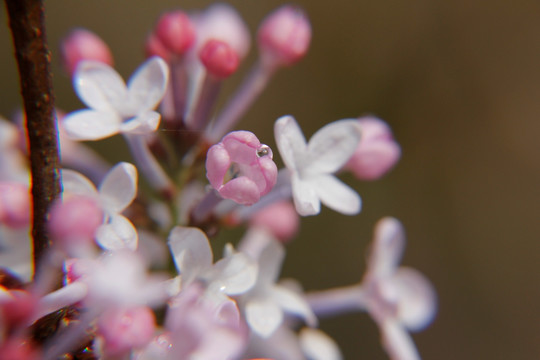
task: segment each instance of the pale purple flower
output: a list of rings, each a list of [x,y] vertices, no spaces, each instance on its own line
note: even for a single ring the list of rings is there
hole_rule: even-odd
[[[361,201],[359,196],[356,192],[336,178],[333,174],[339,170],[350,159],[360,140],[361,131],[360,127],[355,119],[345,119],[336,121],[326,125],[315,133],[308,143],[295,119],[291,116],[283,116],[277,120],[274,127],[275,139],[282,159],[290,174],[294,203],[299,214],[303,216],[319,214],[321,202],[334,210],[347,215],[353,215],[359,213],[361,206]]]
[[[161,58],[153,57],[140,66],[126,85],[118,73],[108,65],[95,61],[84,61],[80,63],[74,75],[74,87],[80,99],[87,105],[89,109],[81,110],[68,114],[62,121],[67,134],[74,140],[99,140],[119,133],[134,134],[147,134],[156,130],[160,121],[160,114],[153,110],[161,101],[165,93],[169,74],[168,66]]]
[[[95,187],[94,184],[81,174],[71,170],[62,170],[62,179],[65,194],[83,195],[97,200],[104,213],[103,225],[98,228],[96,234],[96,240],[99,245],[107,250],[114,250],[126,248],[133,250],[137,249],[137,242],[138,238],[137,233],[133,225],[126,217],[121,214],[134,199],[137,191],[137,171],[135,167],[128,163],[122,162],[111,169],[102,182],[98,191]]]
[[[232,200],[243,205],[252,205],[271,190],[277,179],[277,168],[272,159],[272,152],[269,147],[261,143],[253,133],[245,131],[234,131],[225,136],[220,143],[214,145],[209,149],[206,161],[207,177],[213,188],[217,190],[223,198]]]

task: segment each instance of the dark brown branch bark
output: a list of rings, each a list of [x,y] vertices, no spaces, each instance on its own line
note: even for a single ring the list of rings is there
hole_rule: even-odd
[[[54,109],[54,100],[50,67],[50,53],[47,46],[44,19],[44,9],[42,0],[5,0],[9,19],[20,76],[21,89],[26,117],[26,126],[28,135],[31,166],[33,207],[33,226],[32,230],[34,254],[34,267],[37,268],[45,251],[50,245],[46,230],[46,222],[47,212],[52,201],[56,198],[60,191],[59,174],[59,162],[57,138],[57,128]]]

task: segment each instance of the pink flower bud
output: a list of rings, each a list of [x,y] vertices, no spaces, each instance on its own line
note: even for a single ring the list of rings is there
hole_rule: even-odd
[[[246,131],[235,131],[226,135],[221,142],[212,146],[208,151],[206,163],[207,177],[212,187],[218,191],[223,198],[230,199],[240,204],[251,205],[255,203],[264,195],[268,193],[275,184],[277,179],[277,168],[272,159],[272,150],[267,146],[262,144],[253,133]]]
[[[163,59],[167,62],[170,62],[171,58],[171,53],[156,35],[155,33],[150,33],[147,38],[145,42],[145,54],[147,58],[155,56],[161,57]]]
[[[208,41],[212,39],[226,42],[236,53],[242,59],[247,55],[250,45],[250,32],[244,21],[232,6],[221,3],[215,3],[201,13],[192,15],[192,20],[195,24],[197,31],[197,51]]]
[[[31,343],[30,339],[27,339],[15,337],[7,338],[3,343],[0,344],[0,359],[13,360],[13,359],[20,360],[39,360],[42,358],[39,353],[36,347]]]
[[[11,228],[21,228],[29,225],[30,219],[30,203],[31,201],[28,186],[20,183],[10,182],[2,182],[0,185],[0,223]]]
[[[206,42],[199,53],[199,57],[208,72],[212,75],[218,78],[226,78],[233,74],[237,70],[239,63],[239,57],[232,47],[231,47],[225,42],[213,39]]]
[[[155,32],[161,42],[168,50],[177,55],[183,55],[188,50],[189,50],[194,43],[195,39],[195,31],[190,19],[183,11],[173,11],[164,14],[160,17],[156,25]]]
[[[264,20],[259,29],[258,34],[258,41],[263,61],[274,66],[284,66],[291,65],[298,61],[307,53],[311,38],[311,25],[304,12],[296,7],[287,5],[278,9],[272,13]]]
[[[73,246],[92,243],[97,229],[103,222],[103,213],[96,200],[85,196],[74,196],[55,203],[52,208],[49,215],[48,230],[54,241],[64,246]]]
[[[3,302],[0,307],[2,318],[6,325],[11,326],[23,325],[27,320],[31,318],[37,306],[38,300],[27,291],[19,290],[10,290],[9,292],[10,298]]]
[[[280,201],[270,205],[255,213],[250,220],[251,226],[264,228],[277,238],[283,242],[287,242],[295,236],[298,230],[300,222],[299,220],[299,216],[293,204],[289,201]]]
[[[156,326],[155,325],[155,318],[153,312],[147,307],[143,306],[123,309],[114,308],[108,311],[101,316],[98,323],[98,328],[99,334],[105,339],[104,349],[105,353],[112,357],[121,355],[126,353],[133,349],[142,348],[152,340]]]
[[[380,178],[394,166],[400,158],[401,150],[399,146],[393,137],[390,127],[383,121],[374,117],[369,116],[358,119],[362,129],[361,139],[357,148],[345,167],[345,169],[350,170],[358,179],[365,180],[375,180]]]
[[[101,62],[111,66],[113,65],[113,58],[109,48],[103,40],[95,34],[85,29],[79,28],[74,30],[61,42],[61,54],[64,67],[71,76],[81,60],[93,60]]]

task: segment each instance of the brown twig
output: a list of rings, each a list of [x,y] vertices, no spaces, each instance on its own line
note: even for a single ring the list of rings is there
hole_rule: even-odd
[[[50,53],[47,46],[44,19],[44,8],[42,0],[5,0],[9,18],[9,22],[13,38],[16,58],[20,76],[21,89],[26,117],[26,125],[28,137],[32,179],[33,217],[33,226],[32,230],[34,254],[34,268],[37,268],[45,251],[50,245],[46,230],[47,212],[52,201],[56,198],[60,191],[59,172],[59,163],[56,122],[54,108],[54,100],[50,67]]]

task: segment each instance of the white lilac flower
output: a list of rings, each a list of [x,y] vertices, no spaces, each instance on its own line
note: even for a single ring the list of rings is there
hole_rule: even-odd
[[[227,299],[226,295],[237,295],[246,292],[254,285],[257,275],[257,264],[247,256],[241,253],[235,253],[231,246],[227,246],[224,258],[213,264],[213,254],[207,237],[200,229],[196,228],[176,226],[171,232],[169,239],[169,244],[176,267],[180,274],[182,289],[197,281],[205,284],[207,297],[214,299],[216,303],[221,303]]]
[[[71,259],[66,261],[65,268],[68,285],[64,288],[78,284],[86,285],[88,291],[83,300],[83,305],[90,308],[94,307],[103,310],[116,307],[126,307],[144,305],[153,307],[162,304],[168,296],[167,291],[168,284],[161,275],[148,274],[145,261],[135,252],[127,250],[107,251],[96,259]],[[78,294],[81,289],[77,289]]]
[[[131,164],[122,162],[110,170],[97,190],[92,182],[79,173],[71,170],[62,170],[62,177],[64,194],[69,194],[89,197],[97,200],[104,213],[104,223],[97,229],[96,236],[97,243],[103,248],[107,250],[116,250],[125,248],[133,250],[137,249],[138,236],[136,230],[131,222],[124,216],[120,213],[134,200],[137,190],[137,169]]]
[[[315,326],[318,322],[307,301],[302,296],[286,287],[277,283],[285,253],[284,247],[264,230],[251,230],[243,240],[241,245],[252,257],[255,244],[246,244],[246,242],[265,243],[264,248],[260,250],[260,255],[255,257],[259,263],[259,269],[257,281],[251,290],[241,297],[241,302],[243,306],[247,322],[251,329],[259,336],[266,338],[272,335],[283,322],[284,318],[284,312],[298,316],[304,319],[309,326]]]
[[[299,340],[302,350],[309,360],[341,360],[342,356],[339,348],[333,339],[319,329],[307,328],[303,328],[299,334]]]
[[[299,214],[303,216],[319,214],[321,202],[334,210],[347,215],[353,215],[359,213],[361,206],[361,199],[357,193],[334,176],[333,174],[342,168],[354,152],[360,140],[361,130],[356,119],[343,119],[331,123],[318,130],[307,142],[296,120],[291,116],[283,116],[276,121],[274,129],[276,143],[283,161],[290,174],[294,203]]]
[[[408,331],[419,331],[426,327],[433,319],[437,308],[436,293],[428,279],[418,271],[407,267],[399,266],[405,245],[405,239],[403,227],[398,220],[388,217],[380,220],[376,226],[366,273],[361,283],[346,287],[311,293],[307,295],[307,299],[314,312],[319,316],[332,315],[354,311],[367,311],[380,328],[383,346],[392,360],[419,360],[420,356]]]
[[[194,359],[215,360],[236,358],[245,346],[246,338],[245,326],[243,326],[238,308],[232,299],[226,299],[218,304],[205,296],[206,289],[199,283],[192,283],[170,300],[164,325],[166,338],[155,339],[160,341],[165,341],[170,345],[158,358],[165,359]],[[160,349],[155,342],[145,352],[146,358],[157,359],[155,351]]]
[[[108,65],[95,61],[82,61],[74,74],[74,86],[79,98],[90,108],[71,113],[64,118],[63,124],[67,134],[74,140],[99,140],[119,133],[136,134],[147,134],[157,129],[160,121],[160,114],[153,110],[161,101],[167,87],[169,72],[167,64],[160,57],[153,57],[140,66],[126,85],[118,73]]]
[[[342,356],[339,348],[333,339],[319,329],[304,327],[297,333],[292,330],[285,324],[281,324],[271,336],[267,338],[257,337],[250,337],[250,341],[242,358],[263,358],[285,360],[341,360]]]
[[[383,345],[392,359],[409,360],[421,359],[407,330],[416,331],[423,329],[433,320],[437,308],[436,293],[428,279],[422,274],[414,269],[399,266],[405,244],[404,230],[400,222],[393,218],[385,218],[380,220],[376,227],[371,253],[368,260],[368,269],[361,286],[364,292],[366,308],[381,330]]]

